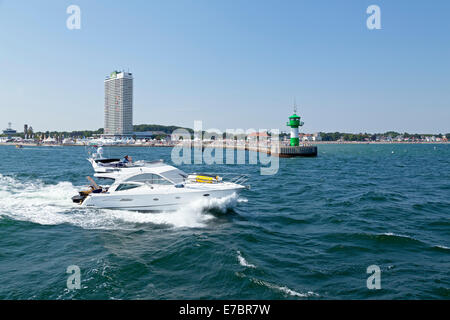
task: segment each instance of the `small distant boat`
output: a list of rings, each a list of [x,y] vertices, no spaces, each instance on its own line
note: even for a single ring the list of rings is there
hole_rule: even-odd
[[[17,144],[15,147],[18,149],[22,149],[23,147],[23,145]]]

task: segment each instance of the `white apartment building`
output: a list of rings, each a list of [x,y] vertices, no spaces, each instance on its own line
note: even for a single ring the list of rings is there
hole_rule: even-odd
[[[104,80],[105,93],[104,114],[104,135],[128,135],[133,133],[133,78],[131,73],[114,71]]]

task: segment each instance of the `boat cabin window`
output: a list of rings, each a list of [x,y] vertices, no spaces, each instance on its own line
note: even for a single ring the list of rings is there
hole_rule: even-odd
[[[120,184],[116,189],[115,191],[123,191],[133,189],[139,187],[140,187],[140,185],[134,184]]]
[[[187,178],[188,175],[182,171],[177,169],[173,169],[173,170],[166,171],[161,173],[161,175],[171,181],[175,184],[179,184],[184,182],[185,178]]]
[[[166,185],[170,185],[173,184],[169,181],[160,176],[155,174],[146,173],[144,174],[140,174],[127,179],[126,181],[140,182],[152,184]]]

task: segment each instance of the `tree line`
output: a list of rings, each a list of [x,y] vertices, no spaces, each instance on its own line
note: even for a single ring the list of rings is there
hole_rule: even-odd
[[[411,134],[406,132],[402,133],[394,131],[389,131],[384,133],[352,133],[330,132],[319,132],[323,142],[324,141],[337,141],[341,140],[348,141],[374,141],[379,137],[390,138],[395,139],[400,136],[407,138],[421,139],[428,136],[435,136],[441,138],[445,136],[450,140],[450,133],[444,134]],[[104,133],[104,129],[100,128],[96,130],[57,131],[44,131],[33,132],[31,127],[28,133],[28,137],[34,136],[36,138],[40,138],[43,136],[62,137],[66,138],[89,137],[98,136]],[[184,129],[193,134],[193,129],[176,126],[169,126],[153,124],[140,124],[133,127],[134,132],[148,132],[146,131],[156,132],[158,137],[163,138],[164,136],[172,134],[172,132],[178,129]],[[280,137],[288,136],[290,134],[285,132],[280,134]],[[13,136],[24,137],[24,133],[18,133]],[[225,139],[225,133],[223,133],[224,137]]]
[[[65,138],[88,137],[98,136],[104,133],[104,129],[100,128],[96,130],[86,130],[64,131],[34,131],[30,128],[27,133],[27,137],[41,138],[42,136],[63,137]],[[168,126],[152,124],[141,124],[139,125],[134,125],[133,128],[134,132],[145,132],[147,131],[158,132],[158,136],[170,135],[174,131],[177,129],[184,129],[193,134],[193,130],[189,128],[185,128],[177,126]],[[18,132],[12,136],[20,137],[24,138],[24,132]],[[0,136],[6,136],[5,134]]]
[[[437,137],[442,138],[446,136],[448,140],[450,137],[450,133],[444,134],[446,135],[440,134],[412,134],[405,132],[406,133],[401,133],[393,131],[387,131],[389,132],[372,134],[370,133],[351,133],[331,132],[327,133],[323,132],[319,132],[323,141],[336,141],[340,140],[349,141],[374,141],[380,137],[389,138],[395,139],[399,137],[419,139],[426,137],[436,136]]]

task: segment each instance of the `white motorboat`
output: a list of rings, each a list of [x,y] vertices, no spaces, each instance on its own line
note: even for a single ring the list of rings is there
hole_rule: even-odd
[[[199,199],[222,198],[238,193],[247,187],[241,184],[248,180],[246,175],[237,176],[229,181],[225,181],[219,176],[200,174],[187,174],[173,166],[166,164],[162,161],[146,162],[142,161],[129,164],[121,164],[119,159],[95,159],[91,158],[90,161],[95,171],[95,177],[115,180],[110,186],[100,187],[92,180],[92,185],[89,190],[81,191],[78,196],[72,197],[73,201],[84,207],[88,207],[142,211],[161,211],[174,210]]]
[[[121,159],[111,158],[89,158],[88,160],[91,164],[95,172],[98,173],[117,172],[123,169],[130,168],[141,167],[150,162],[140,161],[124,163]],[[153,162],[160,162],[159,160]]]
[[[97,148],[95,153],[90,153],[90,157],[87,159],[91,164],[95,172],[98,173],[115,172],[120,171],[120,169],[139,167],[144,166],[147,162],[143,161],[129,162],[125,162],[118,158],[105,158],[103,155],[103,148],[101,146]]]

